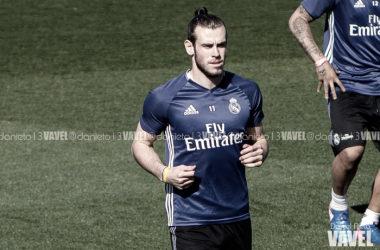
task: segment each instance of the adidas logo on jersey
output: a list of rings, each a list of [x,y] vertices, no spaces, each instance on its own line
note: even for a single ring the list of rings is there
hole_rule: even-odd
[[[354,8],[364,8],[365,6],[363,2],[361,1],[363,0],[359,0],[354,4]]]
[[[191,105],[185,110],[184,115],[188,115],[199,114],[199,111],[196,110],[193,106],[194,105]]]

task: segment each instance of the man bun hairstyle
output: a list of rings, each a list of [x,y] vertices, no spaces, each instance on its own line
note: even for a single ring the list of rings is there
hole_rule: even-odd
[[[198,25],[202,27],[213,29],[223,26],[226,28],[224,22],[218,17],[214,15],[210,14],[208,14],[208,12],[207,8],[203,7],[202,7],[195,11],[195,16],[190,22],[188,25],[188,38],[187,38],[194,46],[195,44],[196,39],[197,39],[195,34],[194,33],[195,29]]]
[[[195,17],[199,15],[203,15],[208,13],[208,11],[206,7],[203,7],[199,8],[199,9],[195,11]]]

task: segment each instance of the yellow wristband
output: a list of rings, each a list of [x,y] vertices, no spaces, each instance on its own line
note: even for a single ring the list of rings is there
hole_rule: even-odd
[[[164,169],[163,178],[163,182],[166,183],[167,183],[167,178],[168,172],[170,168],[171,167],[167,167]]]

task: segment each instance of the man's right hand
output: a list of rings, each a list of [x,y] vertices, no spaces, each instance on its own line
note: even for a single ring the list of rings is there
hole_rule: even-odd
[[[168,183],[181,190],[190,187],[194,181],[194,178],[196,166],[194,164],[193,166],[179,165],[180,166],[173,167],[168,170],[167,177],[167,183]]]
[[[345,89],[343,85],[337,76],[340,72],[340,71],[334,69],[330,63],[329,62],[325,62],[324,64],[316,68],[317,73],[319,82],[318,85],[317,92],[320,92],[323,83],[324,87],[325,97],[325,99],[329,99],[329,86],[332,93],[333,99],[337,99],[337,97],[334,84],[335,82],[344,93]]]

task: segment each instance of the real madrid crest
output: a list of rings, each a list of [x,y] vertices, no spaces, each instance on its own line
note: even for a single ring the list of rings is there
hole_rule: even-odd
[[[241,106],[238,104],[236,99],[234,98],[232,98],[228,101],[230,102],[229,106],[229,110],[232,114],[236,114],[240,113],[241,109]]]
[[[340,138],[338,134],[336,132],[333,137],[334,144],[336,145],[336,146],[340,144]]]

